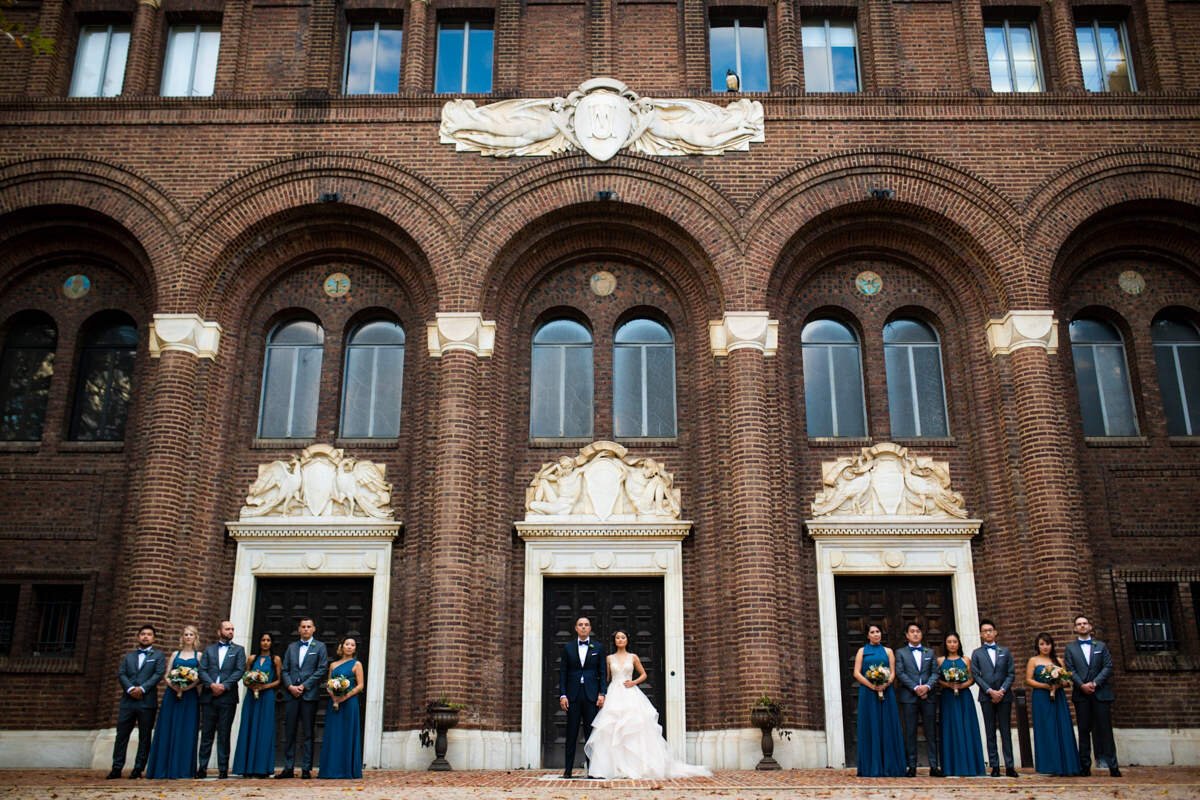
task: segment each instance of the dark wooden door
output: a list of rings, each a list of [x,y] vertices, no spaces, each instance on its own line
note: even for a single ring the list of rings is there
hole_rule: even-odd
[[[837,577],[835,583],[842,684],[843,716],[847,764],[854,764],[856,760],[857,708],[857,683],[851,678],[856,651],[867,642],[866,633],[868,624],[879,624],[883,630],[883,644],[894,649],[905,644],[905,627],[911,621],[917,621],[924,629],[923,643],[940,653],[945,635],[955,629],[950,576],[926,576],[904,577],[869,576],[865,577]],[[923,752],[924,744],[922,740],[919,745]]]
[[[608,654],[613,650],[612,635],[615,630],[625,630],[629,636],[629,651],[637,654],[647,672],[647,680],[639,686],[659,712],[660,720],[665,719],[664,671],[663,582],[661,578],[600,579],[588,578],[546,579],[544,585],[544,629],[542,668],[543,679],[542,754],[543,767],[560,769],[564,766],[566,715],[558,706],[560,655],[565,644],[575,638],[574,625],[578,617],[587,615],[593,623],[593,637],[604,643]],[[576,754],[576,767],[582,766],[584,754],[582,739]]]
[[[282,657],[287,646],[298,637],[297,630],[300,617],[312,617],[317,628],[316,637],[326,644],[331,662],[336,659],[336,648],[343,637],[355,637],[358,648],[356,657],[362,662],[365,677],[370,654],[370,618],[373,583],[371,579],[337,578],[264,578],[257,581],[254,627],[247,638],[252,652],[257,652],[258,640],[262,633],[270,633],[274,642],[273,653]],[[284,710],[282,686],[277,692],[276,713],[276,765],[282,765],[284,757]],[[326,704],[323,697],[318,707],[314,749],[314,763],[319,764],[319,752]],[[296,762],[299,767],[301,752],[297,745]]]

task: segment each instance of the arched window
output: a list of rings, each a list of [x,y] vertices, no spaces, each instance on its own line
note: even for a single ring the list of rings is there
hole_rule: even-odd
[[[91,441],[123,441],[129,405],[132,398],[133,373],[137,342],[137,329],[131,318],[119,312],[109,312],[92,318],[82,330],[80,357],[77,373],[75,401],[69,435],[72,440]]]
[[[864,437],[867,433],[860,351],[860,345],[854,333],[848,326],[831,319],[819,319],[806,324],[802,332],[802,347],[808,437]]]
[[[53,320],[43,312],[22,312],[12,319],[4,343],[3,354],[0,358],[0,441],[37,441],[41,439],[57,341],[57,331]]]
[[[586,327],[572,320],[560,319],[548,322],[539,328],[533,338],[531,365],[530,410],[530,436],[536,438],[591,437],[593,425],[593,338]]]
[[[613,393],[614,432],[616,437],[675,437],[676,431],[675,358],[673,336],[664,325],[649,319],[635,319],[624,324],[617,330],[614,341],[613,378]]]
[[[891,429],[891,435],[900,438],[927,437],[944,437],[949,436],[940,346],[936,332],[925,323],[914,319],[898,319],[884,325],[883,335]]]
[[[309,320],[293,320],[279,324],[271,333],[268,339],[263,375],[260,411],[259,436],[263,438],[310,438],[315,437],[321,366],[323,355],[323,329],[317,322]]]
[[[1119,333],[1112,325],[1099,319],[1079,318],[1070,323],[1070,337],[1085,436],[1112,437],[1139,435],[1123,342]]]
[[[1200,435],[1200,335],[1195,324],[1179,316],[1161,313],[1152,324],[1152,338],[1159,383],[1167,420],[1168,434],[1174,436],[1189,436]]]
[[[385,320],[374,320],[361,325],[352,332],[346,346],[341,428],[341,436],[347,438],[394,438],[399,432],[404,355],[405,333],[399,324]]]

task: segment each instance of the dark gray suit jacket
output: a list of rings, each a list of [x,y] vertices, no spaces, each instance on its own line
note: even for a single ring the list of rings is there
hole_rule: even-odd
[[[131,652],[122,659],[118,674],[122,690],[121,704],[137,708],[156,708],[158,703],[157,685],[164,677],[167,659],[165,653],[153,648],[151,653],[147,655],[140,669],[138,667],[138,651]],[[139,686],[146,692],[141,699],[134,699],[128,692],[133,686]]]
[[[970,661],[972,676],[979,687],[978,700],[980,704],[991,704],[991,699],[987,692],[989,690],[998,690],[1006,694],[1001,703],[1012,701],[1011,688],[1014,680],[1015,666],[1011,652],[1008,648],[997,645],[996,652],[996,661],[994,666],[986,648],[982,646],[973,651]]]
[[[1096,686],[1095,699],[1102,702],[1112,702],[1115,698],[1111,683],[1113,664],[1111,653],[1104,642],[1093,639],[1092,656],[1090,662],[1085,660],[1082,646],[1077,639],[1066,644],[1064,660],[1065,666],[1071,673],[1074,686],[1073,698],[1085,695],[1078,687],[1084,683],[1094,682]]]
[[[897,702],[910,704],[920,701],[914,690],[919,685],[928,685],[932,691],[924,699],[932,700],[937,689],[938,672],[937,667],[937,658],[933,650],[927,647],[922,647],[922,665],[918,671],[914,657],[907,643],[895,649]]]
[[[288,645],[282,663],[282,674],[283,688],[293,685],[304,685],[304,693],[300,699],[308,701],[318,700],[319,688],[325,680],[328,667],[328,657],[326,645],[314,637],[302,664],[299,657],[300,641],[294,641]],[[292,698],[289,691],[285,698]]]
[[[199,662],[200,688],[200,704],[213,702],[219,705],[236,704],[240,701],[240,682],[245,670],[246,655],[243,647],[235,643],[230,643],[224,661],[218,665],[219,643],[212,643],[202,652]],[[215,682],[226,686],[226,691],[219,697],[214,696],[208,687]]]

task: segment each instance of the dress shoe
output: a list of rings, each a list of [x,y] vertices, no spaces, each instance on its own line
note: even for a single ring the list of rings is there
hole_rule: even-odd
[[[939,768],[934,767],[930,769],[930,777],[941,778],[945,777],[944,771]]]
[[[193,778],[202,780],[207,778],[207,774],[206,769],[197,769]]]
[[[1091,777],[1091,771],[1090,767],[1083,767],[1078,774],[1082,777]]]
[[[905,777],[916,777],[916,767],[908,767],[905,773]]]
[[[1019,777],[1019,774],[1014,767],[1007,767],[1005,771],[1006,777],[1015,778]]]
[[[289,779],[294,778],[294,771],[290,769],[283,769],[278,772],[274,777],[276,779]]]
[[[218,774],[218,779],[228,779],[228,774],[227,770],[220,770]]]
[[[311,770],[302,770],[301,774],[301,778],[306,780],[312,778],[312,774]]]
[[[1110,770],[1110,777],[1117,778],[1121,778],[1122,776],[1120,770],[1116,767],[1111,767]]]
[[[122,773],[121,769],[114,768],[107,774],[106,779],[118,779],[122,777]]]
[[[136,769],[132,770],[128,777],[128,779],[134,780],[142,778],[142,769]]]
[[[573,779],[572,770],[565,770],[561,777],[564,779]]]
[[[992,767],[990,773],[990,777],[996,778],[1000,777],[1000,771],[998,767]]]

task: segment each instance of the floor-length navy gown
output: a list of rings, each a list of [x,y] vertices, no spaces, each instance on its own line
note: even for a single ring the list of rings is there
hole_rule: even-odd
[[[321,746],[319,778],[346,778],[357,779],[362,777],[362,747],[359,694],[350,698],[340,701],[338,710],[334,710],[334,700],[330,698],[325,717],[323,742]],[[353,668],[358,660],[352,658],[331,670],[331,677],[344,676],[350,680],[349,690],[354,690],[356,683]]]
[[[877,691],[859,684],[857,718],[857,774],[862,777],[902,777],[906,770],[906,760],[897,704],[892,685],[885,690],[883,700],[879,699]],[[871,666],[878,665],[888,666],[888,658],[885,646],[868,644],[863,647],[861,671],[864,675]]]
[[[195,688],[184,692],[180,698],[169,686],[164,695],[153,736],[145,776],[154,779],[190,779],[194,777],[197,767],[198,728],[199,724],[198,692]],[[180,658],[177,654],[170,668],[189,667],[198,670],[199,662],[198,657]]]
[[[977,707],[974,696],[969,689],[961,689],[956,696],[953,689],[943,688],[940,693],[940,711],[941,721],[940,738],[942,770],[949,776],[976,776],[985,774]],[[966,672],[968,668],[963,658],[946,658],[940,669],[956,667]]]
[[[1032,696],[1035,763],[1036,773],[1063,776],[1077,775],[1080,769],[1078,751],[1068,706],[1069,702],[1065,688],[1059,688],[1052,699],[1048,690],[1033,687]],[[1039,682],[1047,682],[1046,666],[1037,666],[1033,678]]]
[[[260,691],[257,700],[252,691],[247,691],[242,707],[241,722],[232,771],[236,774],[251,776],[269,776],[275,769],[275,689]],[[276,680],[272,657],[259,655],[250,669],[263,671],[267,676],[266,684]]]

